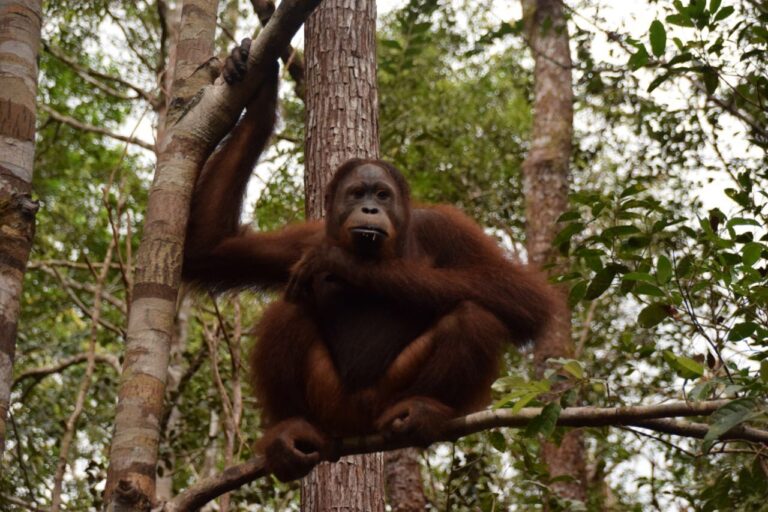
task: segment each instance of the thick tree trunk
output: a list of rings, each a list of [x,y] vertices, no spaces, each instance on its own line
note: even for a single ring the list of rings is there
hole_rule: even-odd
[[[421,473],[420,450],[416,448],[408,448],[384,453],[386,495],[387,501],[391,508],[392,512],[419,512],[425,510],[427,502],[423,487],[423,482]]]
[[[569,38],[562,0],[521,0],[523,9],[527,39],[535,60],[534,83],[534,118],[531,146],[523,167],[526,200],[527,238],[526,244],[530,261],[537,264],[552,262],[557,256],[552,242],[559,229],[556,220],[568,208],[569,172],[573,131],[573,95]],[[573,430],[566,435],[559,447],[551,443],[544,443],[542,454],[552,478],[569,474],[574,480],[556,482],[551,486],[561,497],[585,501],[586,497],[584,444],[581,431]],[[537,374],[542,375],[547,359],[554,357],[572,357],[571,319],[567,313],[558,317],[549,331],[536,345],[534,356]]]
[[[120,387],[105,498],[109,510],[147,510],[155,499],[155,480],[163,403],[178,292],[181,276],[182,251],[188,215],[189,201],[197,171],[207,149],[185,133],[168,128],[163,137],[154,181],[150,191],[143,236],[137,256],[137,268],[130,307],[123,372]],[[218,0],[186,0],[183,6],[172,89],[173,103],[183,104],[210,82],[210,78],[199,67],[212,57]],[[173,123],[172,111],[165,122]]]
[[[0,459],[4,451],[6,436],[6,420],[10,404],[10,392],[13,379],[13,365],[22,283],[34,235],[35,219],[38,204],[31,199],[31,182],[33,169],[37,81],[38,70],[37,62],[41,25],[41,0],[0,0]]]
[[[305,26],[306,64],[306,165],[305,180],[306,214],[309,219],[323,216],[325,188],[337,166],[351,157],[378,158],[379,149],[375,30],[376,12],[375,0],[325,0],[310,17]],[[347,457],[334,464],[322,463],[302,481],[302,510],[314,512],[344,510],[352,512],[375,512],[384,510],[383,458],[381,454]]]

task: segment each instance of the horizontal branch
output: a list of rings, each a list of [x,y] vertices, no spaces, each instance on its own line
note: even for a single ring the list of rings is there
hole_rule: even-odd
[[[15,387],[21,382],[27,379],[33,378],[38,380],[50,375],[60,372],[70,367],[87,361],[88,354],[83,353],[60,360],[50,365],[29,369],[21,373],[14,379],[13,386]],[[113,368],[119,374],[121,370],[121,366],[117,357],[111,354],[96,354],[95,357],[96,362],[105,364]]]
[[[703,438],[707,433],[709,429],[709,425],[701,423],[684,422],[672,419],[655,419],[633,422],[631,425],[659,432],[686,437],[699,438]],[[742,425],[733,428],[718,438],[721,440],[742,440],[768,444],[768,431],[758,429]]]
[[[727,404],[729,399],[703,402],[677,402],[655,405],[608,408],[594,407],[575,407],[562,410],[556,425],[571,427],[619,426],[634,426],[680,436],[700,438],[706,434],[708,425],[669,419],[675,417],[707,416]],[[258,455],[243,463],[226,469],[223,473],[196,483],[165,504],[163,512],[177,512],[196,509],[218,496],[268,474],[263,458]],[[530,421],[541,413],[542,408],[525,408],[516,413],[508,409],[482,411],[449,421],[442,435],[432,442],[453,441],[464,436],[493,428],[506,427],[519,428],[527,426]],[[340,440],[336,450],[337,457],[398,449],[414,445],[408,440],[387,440],[379,434],[363,437]],[[740,425],[725,434],[720,439],[738,439],[768,444],[768,432]]]
[[[74,118],[61,113],[44,104],[39,107],[53,119],[57,121],[68,125],[76,129],[99,134],[107,136],[111,138],[139,146],[154,152],[155,150],[154,144],[142,140],[134,137],[117,134],[110,131],[104,128],[88,124],[80,121]]]
[[[28,263],[27,268],[29,270],[42,270],[46,267],[62,267],[83,270],[90,270],[93,268],[86,263],[82,263],[68,260],[54,259],[48,259],[46,260],[33,260]],[[120,264],[115,262],[110,264],[110,268],[115,269],[120,269]]]

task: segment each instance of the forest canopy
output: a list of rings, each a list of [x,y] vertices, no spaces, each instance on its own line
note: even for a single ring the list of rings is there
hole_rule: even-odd
[[[405,0],[378,2],[376,47],[380,156],[404,171],[416,202],[455,204],[495,237],[513,259],[541,263],[569,302],[568,349],[547,358],[532,349],[507,350],[488,414],[454,427],[465,436],[414,453],[426,510],[765,511],[768,486],[768,107],[768,4],[759,0],[544,1],[562,6],[563,27],[546,17],[532,27],[526,1]],[[47,1],[42,4],[36,102],[31,198],[40,204],[23,282],[14,345],[1,338],[0,376],[9,390],[0,476],[0,508],[5,511],[102,509],[134,286],[150,191],[173,116],[169,61],[175,57],[183,1]],[[251,330],[273,295],[256,291],[219,296],[195,293],[182,284],[176,305],[159,429],[155,498],[171,503],[187,489],[251,459],[262,421],[246,379],[245,356],[254,342]],[[280,70],[278,127],[249,184],[243,219],[260,231],[305,219],[305,147],[308,81],[304,79],[303,37],[295,37]],[[558,137],[542,132],[543,58],[536,41],[565,34],[567,61],[548,59],[554,72],[568,70],[573,122],[568,124],[562,207],[543,230],[550,236],[543,253],[532,243],[537,220],[552,213],[533,191],[531,156],[545,138],[554,149]],[[300,510],[300,486],[265,476],[216,498],[205,510]],[[218,1],[211,55],[221,62],[241,39],[266,33],[263,1]],[[568,472],[554,469],[550,451],[567,445],[578,435]],[[610,413],[645,414],[632,406],[667,407],[676,411],[611,422]],[[0,195],[0,230],[13,225],[5,216],[6,198]],[[192,65],[197,77],[216,65]],[[0,70],[10,61],[0,48]],[[0,328],[10,314],[0,306]]]

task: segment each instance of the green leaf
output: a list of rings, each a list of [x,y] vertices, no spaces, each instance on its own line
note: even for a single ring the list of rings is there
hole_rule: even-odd
[[[642,310],[638,316],[638,322],[642,327],[649,328],[658,324],[669,316],[669,306],[662,303],[655,303],[647,306]]]
[[[561,410],[559,403],[554,402],[545,406],[540,414],[530,421],[523,434],[526,437],[532,437],[540,433],[544,438],[548,438],[554,432]]]
[[[689,276],[693,269],[694,257],[691,255],[687,255],[682,258],[679,261],[676,269],[676,273],[679,278],[684,278]]]
[[[730,332],[728,336],[728,341],[738,341],[746,338],[752,335],[756,330],[758,326],[753,322],[742,322],[734,325]]]
[[[646,92],[651,92],[660,86],[664,82],[669,79],[673,74],[666,72],[661,75],[655,78],[649,85]]]
[[[710,12],[714,14],[719,9],[721,4],[721,0],[711,0],[710,2],[710,6],[709,8]]]
[[[581,216],[580,212],[576,211],[569,211],[564,213],[559,216],[556,222],[561,222],[572,221],[577,220],[581,218]]]
[[[763,360],[762,362],[761,360],[760,372],[760,376],[761,380],[765,383],[768,383],[768,360]]]
[[[707,93],[710,95],[714,94],[718,86],[719,80],[718,74],[714,68],[707,66],[702,70],[702,75]]]
[[[578,222],[574,222],[566,226],[558,233],[553,241],[553,246],[559,246],[565,242],[569,241],[572,236],[577,233],[581,232],[585,227],[583,223]]]
[[[628,60],[627,64],[631,70],[636,70],[646,65],[649,59],[649,56],[646,49],[645,49],[644,45],[640,45],[635,53]]]
[[[507,449],[506,439],[502,433],[498,431],[491,431],[488,435],[491,446],[501,453],[505,453]]]
[[[595,276],[590,283],[583,298],[589,300],[594,300],[603,294],[611,285],[616,273],[614,269],[606,267],[597,272]]]
[[[644,272],[631,272],[622,276],[622,280],[627,281],[642,281],[651,283],[655,283],[655,279],[648,273]]]
[[[584,378],[584,371],[581,363],[575,360],[570,360],[562,366],[563,370],[564,370],[579,380]]]
[[[655,297],[664,297],[665,295],[663,291],[659,288],[653,285],[647,283],[641,282],[636,285],[632,290],[634,294],[639,295],[643,295]]]
[[[421,22],[423,23],[418,23],[413,26],[412,31],[413,34],[428,32],[432,26],[432,22]]]
[[[684,356],[679,356],[668,350],[662,353],[665,360],[674,371],[681,377],[685,379],[691,379],[700,377],[704,374],[704,369],[703,365],[692,359]]]
[[[632,234],[639,233],[640,231],[636,226],[630,225],[618,225],[607,228],[603,231],[601,235],[604,238],[613,238],[617,237],[628,236]]]
[[[735,8],[732,6],[726,6],[721,9],[714,17],[714,21],[720,21],[730,16],[734,12]]]
[[[763,249],[763,245],[757,242],[751,242],[746,244],[745,244],[742,250],[742,262],[747,266],[752,267],[756,262],[760,260]]]
[[[657,56],[663,55],[666,48],[667,37],[664,25],[659,20],[655,20],[650,24],[649,33],[650,42],[653,54]]]
[[[569,306],[572,308],[573,307],[584,298],[587,288],[587,281],[580,281],[571,288],[568,299]]]
[[[675,15],[670,15],[665,18],[668,23],[679,26],[686,27],[694,27],[693,21],[687,16],[680,14],[673,14]]]
[[[710,417],[710,425],[707,433],[704,438],[703,451],[708,452],[716,440],[733,428],[754,416],[753,410],[755,405],[754,399],[748,398],[741,398],[732,401],[715,411]]]
[[[659,255],[657,262],[657,278],[660,284],[664,284],[670,281],[673,271],[671,263],[669,259],[663,255]]]
[[[641,184],[634,184],[624,189],[620,194],[620,198],[623,198],[640,193],[647,188]]]
[[[396,49],[401,50],[403,49],[400,43],[395,40],[385,39],[380,41],[382,45],[387,47]]]

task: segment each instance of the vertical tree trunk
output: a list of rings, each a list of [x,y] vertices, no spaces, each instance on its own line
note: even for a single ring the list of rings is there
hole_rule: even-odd
[[[305,28],[306,62],[306,170],[305,177],[306,213],[308,218],[320,218],[324,211],[324,191],[337,166],[351,157],[378,157],[379,149],[375,30],[376,12],[375,0],[325,0],[308,19]],[[315,512],[343,510],[347,511],[374,512],[384,510],[383,460],[381,454],[347,457],[334,464],[321,463],[302,482],[302,510]]]
[[[558,231],[557,218],[568,208],[569,170],[573,132],[573,95],[569,38],[562,0],[521,0],[528,43],[535,59],[534,83],[534,117],[531,146],[523,167],[526,202],[526,244],[530,261],[539,264],[550,262],[556,257],[556,248],[551,244]],[[576,429],[566,435],[559,447],[551,443],[544,443],[542,454],[552,478],[568,474],[575,480],[557,482],[552,485],[555,492],[562,497],[584,501],[586,497],[584,444],[582,433]],[[571,319],[567,313],[557,318],[549,332],[537,343],[534,354],[536,373],[541,377],[548,357],[572,357]]]
[[[392,512],[417,512],[425,510],[427,502],[423,487],[423,482],[421,474],[420,450],[415,447],[387,452],[384,455],[386,493],[387,501],[391,508]]]
[[[137,267],[129,315],[124,364],[119,393],[105,497],[109,510],[148,510],[155,498],[155,480],[161,419],[177,296],[181,277],[182,251],[191,195],[198,169],[210,148],[202,147],[191,133],[173,130],[174,111],[166,117],[167,130],[162,138],[156,173],[150,192],[143,235],[137,256]],[[204,85],[211,82],[201,66],[212,57],[218,0],[184,0],[172,89],[173,105],[183,105]]]
[[[6,418],[9,410],[19,306],[23,278],[34,235],[35,219],[38,204],[31,199],[31,182],[33,169],[37,81],[38,70],[37,61],[41,27],[41,0],[0,0],[0,459],[4,451],[6,436]]]

